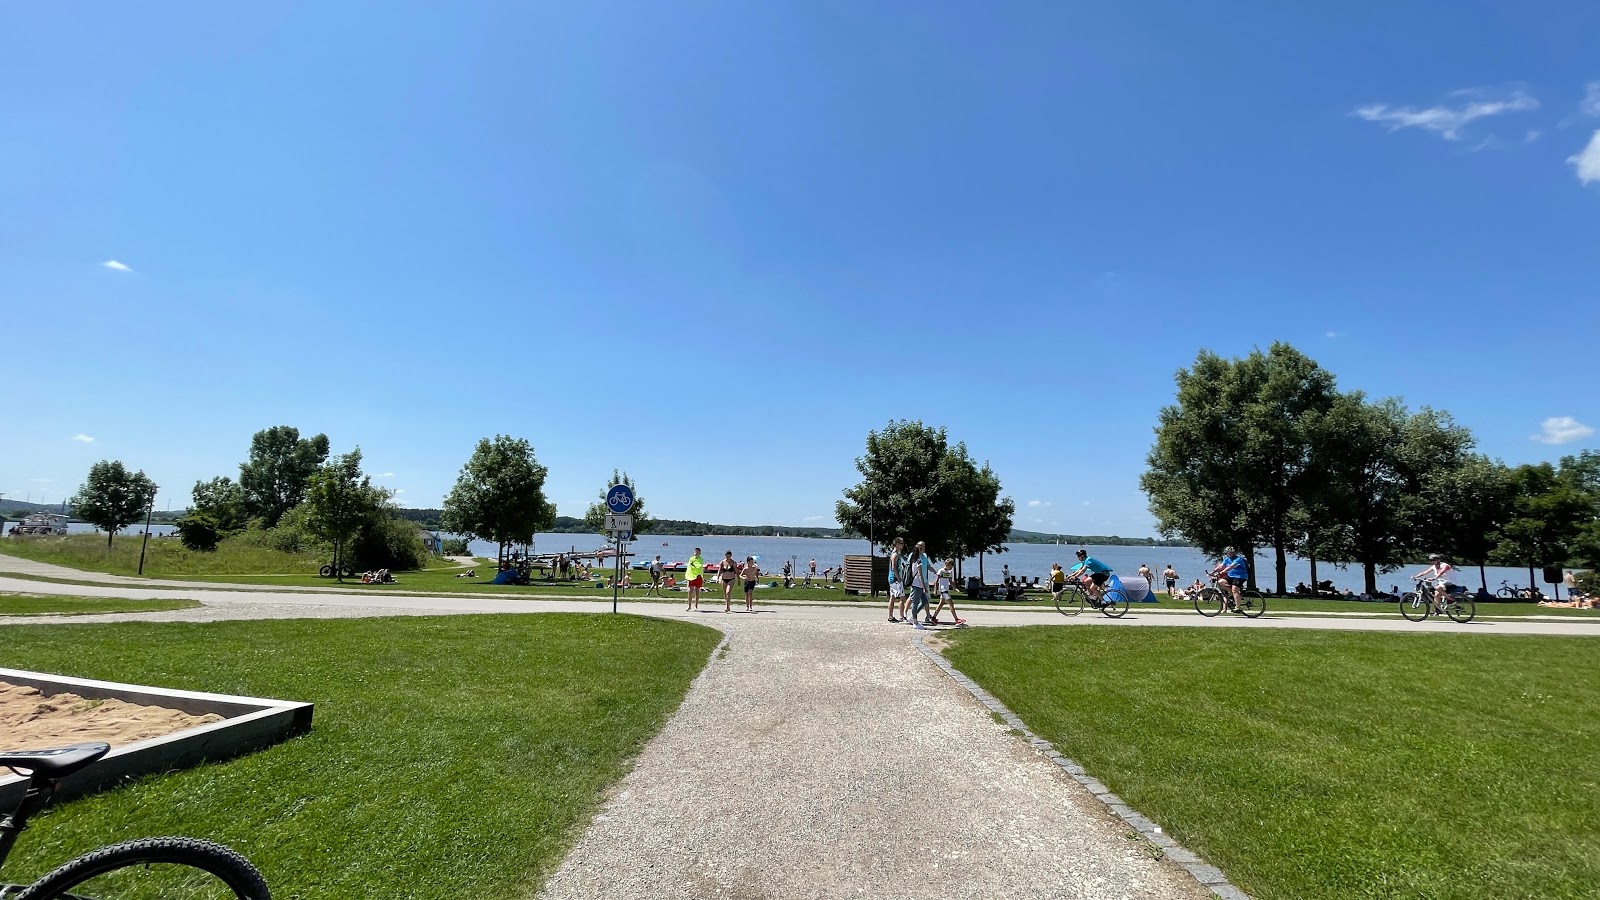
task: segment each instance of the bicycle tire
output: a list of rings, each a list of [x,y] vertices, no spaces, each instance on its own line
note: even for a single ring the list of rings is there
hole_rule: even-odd
[[[330,565],[324,565],[319,568],[318,573],[320,577],[332,577],[334,573],[334,568]]]
[[[1261,600],[1266,597],[1260,590],[1251,588],[1241,588],[1241,599],[1252,599]]]
[[[1408,620],[1420,622],[1426,619],[1431,611],[1431,600],[1418,592],[1405,592],[1398,603],[1402,616]]]
[[[50,872],[16,896],[16,900],[67,900],[76,896],[68,892],[88,881],[121,870],[165,864],[187,867],[207,873],[227,887],[238,900],[270,900],[270,891],[262,875],[244,856],[222,845],[206,840],[182,837],[158,837],[128,841],[103,847],[70,861]]]
[[[1266,612],[1266,599],[1259,591],[1251,591],[1242,593],[1239,612],[1246,617],[1253,619],[1258,618]]]
[[[1129,608],[1129,600],[1125,592],[1113,588],[1106,590],[1102,596],[1100,611],[1110,618],[1119,618],[1126,614]]]
[[[1215,588],[1202,588],[1195,598],[1194,603],[1196,611],[1206,618],[1219,616],[1225,606],[1224,597],[1221,591]]]
[[[1496,595],[1499,599],[1505,599],[1509,600],[1520,599],[1517,590],[1506,587],[1503,587],[1497,590]]]
[[[1452,597],[1446,601],[1446,611],[1450,618],[1459,624],[1465,624],[1475,619],[1475,601],[1468,597]]]
[[[1080,590],[1069,588],[1063,590],[1055,600],[1056,609],[1064,616],[1071,617],[1079,615],[1085,607],[1085,596]]]

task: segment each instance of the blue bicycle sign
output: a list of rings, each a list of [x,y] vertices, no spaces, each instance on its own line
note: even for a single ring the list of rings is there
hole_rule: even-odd
[[[625,514],[633,508],[635,501],[634,493],[630,487],[624,484],[616,484],[609,489],[606,496],[607,509],[616,514]]]

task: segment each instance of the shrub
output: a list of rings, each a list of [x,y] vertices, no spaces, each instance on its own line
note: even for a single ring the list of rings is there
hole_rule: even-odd
[[[424,568],[429,555],[419,536],[417,523],[391,516],[384,512],[379,518],[364,525],[351,547],[350,561],[357,569],[377,569],[408,570]]]
[[[466,538],[445,538],[442,542],[442,554],[448,556],[464,556],[469,554],[468,541]]]
[[[177,520],[175,529],[183,545],[190,550],[201,552],[214,552],[221,537],[217,522],[211,517],[202,513],[192,513]]]

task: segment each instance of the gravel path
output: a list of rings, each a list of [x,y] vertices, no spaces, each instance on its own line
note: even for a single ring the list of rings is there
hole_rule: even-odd
[[[729,646],[695,682],[678,714],[646,749],[542,893],[544,898],[989,897],[1026,898],[1198,898],[1212,896],[1171,863],[1158,860],[1079,785],[1018,739],[912,646],[910,630],[873,623],[798,621],[760,614],[725,619]]]

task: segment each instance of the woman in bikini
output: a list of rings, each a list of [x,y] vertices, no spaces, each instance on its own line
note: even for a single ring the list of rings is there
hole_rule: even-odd
[[[725,612],[731,612],[731,602],[735,582],[738,576],[736,570],[738,566],[730,550],[725,552],[725,556],[719,565],[719,578],[723,586],[725,603]]]

